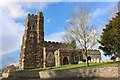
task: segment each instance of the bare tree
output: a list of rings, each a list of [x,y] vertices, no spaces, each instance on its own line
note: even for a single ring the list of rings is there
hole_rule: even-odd
[[[68,43],[69,43],[74,40],[75,40],[78,46],[76,47],[81,50],[83,51],[81,52],[85,55],[86,59],[87,66],[89,66],[88,57],[87,59],[88,55],[88,50],[91,49],[92,49],[92,47],[96,45],[97,41],[97,34],[96,30],[92,25],[92,20],[91,22],[92,18],[92,14],[89,9],[85,6],[80,6],[78,7],[77,7],[71,16],[69,20],[67,20],[67,28],[65,28],[65,33],[63,37],[63,40]]]

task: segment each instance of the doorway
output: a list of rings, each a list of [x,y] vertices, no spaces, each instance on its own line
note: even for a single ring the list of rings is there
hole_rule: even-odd
[[[65,57],[63,59],[63,65],[65,65],[69,64],[68,59],[69,58]]]

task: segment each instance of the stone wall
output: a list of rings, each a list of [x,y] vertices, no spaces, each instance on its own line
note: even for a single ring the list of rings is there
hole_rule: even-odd
[[[1,76],[6,77],[10,77],[25,78],[58,78],[73,77],[89,77],[94,78],[92,77],[101,78],[116,78],[120,77],[119,73],[118,72],[118,67],[103,67],[101,68],[91,68],[77,69],[66,70],[56,71],[47,71],[35,72],[31,72],[27,73],[29,72],[14,73],[5,73]]]
[[[65,70],[63,71],[44,71],[39,73],[41,78],[56,78],[71,77],[94,77],[109,78],[118,78],[118,67],[105,67],[101,68],[94,68],[80,69]]]

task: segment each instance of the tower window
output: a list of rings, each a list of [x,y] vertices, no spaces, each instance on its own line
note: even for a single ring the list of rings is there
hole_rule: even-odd
[[[32,37],[31,39],[31,43],[35,42],[34,41]]]
[[[52,49],[54,47],[51,45],[48,47]]]
[[[74,62],[78,62],[79,60],[79,56],[76,52],[74,55]]]
[[[31,33],[30,32],[30,37],[34,37],[35,36]]]
[[[35,26],[36,28],[36,23],[32,23],[31,26],[31,30],[36,30],[36,29]]]

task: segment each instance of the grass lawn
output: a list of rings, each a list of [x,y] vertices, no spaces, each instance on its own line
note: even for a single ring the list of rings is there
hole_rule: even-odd
[[[22,70],[14,71],[17,72],[27,72],[36,71],[40,71],[53,70],[64,70],[73,69],[82,68],[92,68],[99,67],[112,66],[116,66],[120,65],[120,61],[116,62],[112,62],[104,63],[90,63],[90,66],[88,67],[86,65],[86,63],[76,64],[66,65],[59,67],[52,67],[52,70],[50,67],[44,68],[40,68],[30,69]]]

